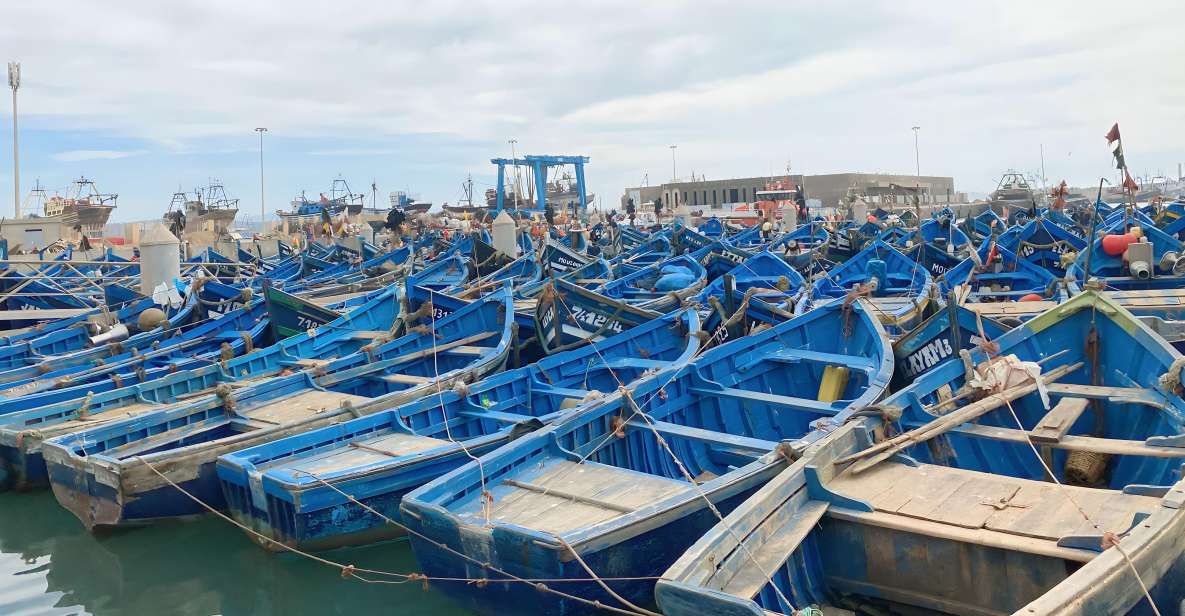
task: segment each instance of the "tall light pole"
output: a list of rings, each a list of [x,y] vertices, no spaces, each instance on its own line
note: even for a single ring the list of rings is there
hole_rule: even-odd
[[[918,144],[918,134],[920,130],[921,126],[913,126],[912,128],[915,138],[915,157],[916,175],[920,177],[920,158]]]
[[[677,181],[677,171],[676,164],[675,151],[678,146],[676,145],[670,145],[669,147],[671,151],[672,161],[672,182]]]
[[[265,209],[264,170],[263,145],[263,134],[269,130],[264,127],[258,127],[254,130],[259,134],[260,142],[259,152],[260,164],[260,185],[261,207],[261,217],[260,236],[262,237],[265,230],[265,222],[266,218]]]
[[[516,158],[515,151],[515,146],[517,143],[517,138],[508,140],[511,150],[511,155],[512,167],[514,171],[514,185],[511,187],[514,195],[514,203],[516,212],[519,208],[518,198],[519,188],[519,171],[518,165],[514,162]]]
[[[14,170],[13,174],[14,190],[14,208],[15,218],[20,218],[19,160],[17,106],[17,92],[20,86],[21,74],[21,67],[19,62],[8,62],[8,83],[12,90],[13,110],[13,162]]]

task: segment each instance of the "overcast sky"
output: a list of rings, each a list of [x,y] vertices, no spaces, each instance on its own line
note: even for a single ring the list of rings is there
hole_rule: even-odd
[[[23,194],[37,177],[52,192],[82,173],[121,196],[115,220],[145,219],[161,214],[174,191],[221,179],[246,213],[259,217],[258,135],[252,129],[265,125],[266,207],[272,212],[301,191],[324,192],[339,173],[358,191],[407,189],[437,203],[458,200],[466,173],[472,173],[479,192],[495,181],[491,157],[509,155],[508,139],[518,139],[517,153],[587,154],[590,191],[614,205],[625,187],[672,177],[670,144],[677,144],[677,172],[716,179],[779,172],[914,171],[913,125],[919,125],[921,173],[954,176],[957,189],[988,192],[1004,170],[1038,171],[1043,143],[1047,178],[1085,184],[1111,173],[1103,134],[1118,120],[1133,172],[1174,174],[1185,153],[1185,8],[1179,0],[1162,2],[830,2],[751,1],[637,2],[335,2],[187,0],[110,2],[9,0],[0,4],[0,60],[22,61],[24,76],[20,94]],[[11,106],[5,100],[0,131],[0,212],[11,216]]]

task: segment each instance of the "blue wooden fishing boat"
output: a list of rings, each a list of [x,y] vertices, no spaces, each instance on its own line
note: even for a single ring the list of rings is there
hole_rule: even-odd
[[[581,268],[591,262],[589,257],[553,240],[548,239],[541,252],[541,261],[545,270],[550,273],[559,275],[572,270]]]
[[[1138,291],[1185,288],[1185,243],[1155,227],[1141,227],[1141,240],[1129,244],[1116,254],[1108,251],[1110,235],[1124,234],[1128,230],[1121,221],[1097,236],[1090,251],[1081,251],[1068,274],[1085,286],[1087,280],[1100,282],[1107,290]],[[1084,272],[1089,268],[1089,276]]]
[[[209,506],[222,509],[226,505],[214,471],[219,455],[392,408],[457,383],[475,380],[504,366],[512,341],[512,294],[504,287],[426,328],[364,351],[330,361],[319,370],[276,377],[236,390],[224,386],[213,395],[146,414],[46,440],[41,449],[54,496],[89,529],[140,524],[160,519],[204,513],[204,507],[178,491],[177,485]]]
[[[118,374],[117,378],[28,394],[0,402],[0,474],[8,478],[0,487],[32,488],[49,485],[40,446],[45,439],[90,429],[156,411],[184,399],[211,394],[219,384],[235,389],[262,379],[304,369],[324,369],[332,358],[347,357],[388,336],[402,321],[415,326],[414,315],[405,315],[398,321],[399,304],[393,287],[323,327],[315,328],[262,349],[186,370],[176,371],[167,366]]]
[[[1074,232],[1041,218],[1026,222],[1023,226],[1009,228],[998,237],[997,245],[1014,253],[1026,260],[1054,273],[1057,277],[1063,277],[1074,259],[1086,247],[1086,241]]]
[[[879,240],[892,245],[903,248],[911,246],[919,242],[917,230],[897,224],[888,225],[882,229],[878,224],[869,222],[860,227],[862,233],[866,238]]]
[[[876,401],[886,389],[893,366],[887,336],[863,300],[850,304],[836,301],[778,326],[710,350],[670,378],[651,379],[557,423],[523,437],[406,495],[401,506],[402,521],[414,532],[410,542],[423,572],[434,578],[479,579],[480,583],[433,581],[433,586],[480,613],[555,614],[592,613],[593,605],[567,599],[509,579],[507,575],[549,580],[548,587],[618,608],[618,596],[634,604],[650,603],[654,577],[717,520],[716,511],[725,514],[835,427],[836,418]],[[614,595],[589,578],[599,576]]]
[[[699,225],[699,232],[706,236],[715,239],[719,239],[725,236],[725,225],[719,218],[711,217]]]
[[[608,297],[562,278],[550,280],[540,293],[535,305],[534,328],[540,347],[549,354],[567,350],[617,334],[658,317],[660,312],[639,307],[624,301]]]
[[[956,295],[950,295],[944,307],[933,314],[908,333],[893,341],[895,364],[891,390],[897,391],[907,386],[919,377],[952,357],[958,356],[960,351],[975,349],[988,340],[993,340],[1011,328],[993,319],[982,316],[963,306]]]
[[[44,398],[31,398],[33,394],[53,391],[62,399],[131,384],[155,369],[175,371],[204,366],[236,357],[274,342],[269,332],[266,308],[261,299],[245,304],[226,305],[232,311],[168,330],[169,337],[155,339],[150,346],[124,348],[120,341],[94,347],[98,352],[90,355],[87,361],[81,362],[77,353],[60,358],[47,359],[35,367],[5,371],[6,380],[0,392],[0,415],[13,408],[28,409],[33,402]]]
[[[727,295],[732,294],[735,298],[745,294],[751,289],[755,290],[755,297],[764,301],[776,303],[796,294],[803,288],[806,280],[789,263],[768,251],[762,251],[736,265],[726,273],[713,279],[694,299],[701,305],[707,306],[713,297],[718,301],[725,300]]]
[[[982,241],[995,235],[1002,233],[1008,226],[1006,221],[997,214],[994,210],[989,207],[976,216],[967,218],[965,233],[976,243],[982,243]]]
[[[882,323],[891,327],[898,333],[910,330],[929,314],[927,310],[932,300],[935,287],[932,277],[924,268],[882,240],[876,240],[857,254],[816,280],[813,290],[816,300],[845,297],[853,293],[868,296],[881,316]]]
[[[750,498],[686,552],[658,581],[658,603],[667,616],[791,614],[812,606],[824,613],[1067,614],[1099,615],[1152,613],[1149,597],[1163,614],[1177,611],[1185,585],[1185,514],[1180,466],[1185,459],[1185,400],[1181,399],[1182,356],[1111,299],[1089,291],[997,338],[991,355],[976,349],[964,361],[950,360],[844,426]]]
[[[999,301],[1016,301],[1023,298],[1056,301],[1063,301],[1080,290],[1076,282],[1057,277],[1054,273],[1020,257],[1008,249],[996,245],[989,239],[973,257],[968,257],[947,272],[942,278],[940,288],[944,295],[957,288],[964,290],[969,300],[978,302]]]
[[[267,312],[270,317],[270,326],[276,339],[287,338],[328,322],[340,316],[337,312],[328,308],[321,304],[284,291],[270,285],[265,285],[263,291]]]
[[[578,412],[583,404],[641,378],[657,378],[687,363],[698,348],[698,318],[693,310],[686,309],[636,327],[592,345],[548,357],[533,365],[493,375],[459,390],[452,390],[386,411],[225,455],[218,462],[218,473],[232,516],[270,539],[262,545],[277,550],[278,544],[308,550],[366,543],[403,534],[402,530],[345,498],[339,490],[388,517],[398,519],[401,496],[432,479],[566,414]]]
[[[84,348],[92,344],[92,338],[108,331],[120,324],[134,323],[142,312],[150,308],[157,307],[151,299],[140,297],[112,311],[92,310],[73,317],[47,322],[38,326],[4,336],[0,345],[0,369],[14,368],[36,363],[38,357],[58,355]],[[166,307],[166,315],[176,312],[170,308]]]
[[[434,290],[439,291],[462,284],[470,278],[469,260],[458,252],[454,252],[439,256],[424,268],[408,275],[405,282],[405,288],[410,289],[414,286],[420,286]]]
[[[910,247],[902,249],[903,254],[926,269],[934,278],[945,276],[947,272],[957,266],[964,258],[932,243],[914,243]]]
[[[811,221],[782,236],[770,244],[769,251],[780,255],[795,268],[802,272],[809,271],[812,262],[829,263],[828,256],[831,235],[822,221]]]
[[[494,271],[474,279],[468,283],[447,289],[443,292],[463,297],[471,296],[475,293],[509,282],[514,288],[529,287],[542,283],[543,269],[536,254],[532,251],[522,256]]]
[[[625,276],[611,280],[595,289],[598,293],[615,300],[623,301],[640,308],[662,312],[668,311],[677,307],[686,299],[701,291],[706,283],[706,270],[697,259],[684,255],[653,264]]]
[[[941,250],[957,254],[957,253],[964,252],[972,247],[970,238],[960,229],[956,222],[954,213],[948,208],[943,208],[937,212],[929,219],[921,223],[915,233],[913,238],[915,242],[922,242],[935,246]]]

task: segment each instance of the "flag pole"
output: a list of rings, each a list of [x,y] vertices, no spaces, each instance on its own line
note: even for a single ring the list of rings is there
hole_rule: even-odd
[[[1106,181],[1105,177],[1100,177],[1097,194],[1090,222],[1090,227],[1088,231],[1088,238],[1087,251],[1084,264],[1083,281],[1084,288],[1090,281],[1090,267],[1095,240],[1096,228],[1103,185]]]

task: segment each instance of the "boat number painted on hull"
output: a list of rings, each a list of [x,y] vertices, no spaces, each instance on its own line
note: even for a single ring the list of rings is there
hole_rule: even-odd
[[[607,330],[613,333],[621,333],[623,329],[622,323],[617,320],[611,320],[605,315],[592,312],[580,306],[574,306],[571,311],[571,317],[587,331],[595,331],[599,330],[603,327],[607,327]]]
[[[954,353],[951,343],[948,338],[940,338],[925,345],[907,357],[904,363],[904,376],[912,378],[931,368]]]
[[[321,322],[315,320],[308,317],[301,315],[297,316],[298,327],[305,330],[315,328],[322,324]]]
[[[1060,255],[1069,252],[1069,249],[1065,243],[1058,242],[1049,248],[1042,248],[1042,250],[1047,250],[1052,253]],[[1033,255],[1038,251],[1038,247],[1027,243],[1021,246],[1020,256],[1028,258]]]
[[[585,264],[563,255],[553,255],[550,259],[552,269],[558,272],[566,272]]]

